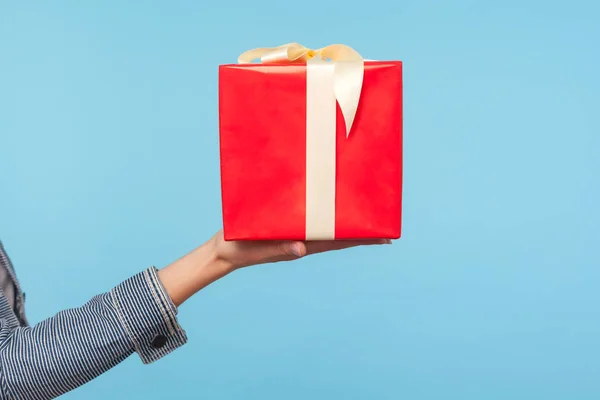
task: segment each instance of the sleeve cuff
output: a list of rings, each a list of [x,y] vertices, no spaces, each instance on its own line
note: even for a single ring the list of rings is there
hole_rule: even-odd
[[[128,335],[144,364],[152,363],[170,353],[187,342],[187,337],[185,332],[180,326],[176,318],[177,309],[166,292],[158,277],[156,268],[152,267],[130,278],[111,290],[111,297],[122,325]]]

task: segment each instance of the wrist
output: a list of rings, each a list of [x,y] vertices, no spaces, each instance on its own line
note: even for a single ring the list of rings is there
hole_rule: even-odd
[[[209,241],[166,267],[160,270],[158,274],[160,280],[171,299],[176,306],[180,305],[197,292],[236,269],[232,264],[219,257],[215,247],[211,241]]]
[[[240,267],[236,265],[230,260],[223,256],[219,250],[219,238],[216,236],[214,236],[204,245],[208,247],[208,254],[207,258],[211,268],[224,274],[228,274],[240,268]]]
[[[193,279],[195,283],[196,291],[200,290],[209,284],[237,269],[232,263],[220,256],[214,242],[211,240],[194,250],[191,254],[193,269]]]

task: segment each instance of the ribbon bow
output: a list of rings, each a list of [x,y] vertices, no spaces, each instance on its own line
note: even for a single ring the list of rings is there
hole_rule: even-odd
[[[356,115],[362,87],[364,71],[364,61],[360,54],[350,47],[342,44],[334,44],[315,50],[307,48],[297,43],[291,43],[276,47],[251,49],[241,54],[238,58],[238,63],[245,64],[258,60],[262,63],[306,63],[308,68],[333,67],[333,92],[342,112],[346,126],[346,137],[348,137]]]

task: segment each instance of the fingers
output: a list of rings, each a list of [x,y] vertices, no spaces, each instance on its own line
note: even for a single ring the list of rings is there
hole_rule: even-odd
[[[385,239],[375,240],[342,240],[320,241],[290,241],[262,242],[247,244],[250,248],[246,250],[252,250],[250,260],[243,263],[250,265],[281,261],[289,261],[303,257],[307,255],[314,254],[366,245],[388,244],[392,241]]]
[[[371,240],[342,240],[320,241],[311,241],[303,242],[299,241],[285,242],[280,242],[278,246],[278,252],[280,256],[302,257],[308,254],[314,254],[328,251],[345,249],[358,246],[384,244],[391,244],[391,240],[387,239],[373,239]]]
[[[340,250],[358,246],[371,245],[391,244],[391,240],[387,239],[371,239],[369,240],[346,240],[324,241],[311,241],[305,242],[306,250],[306,254],[312,254],[335,250]]]

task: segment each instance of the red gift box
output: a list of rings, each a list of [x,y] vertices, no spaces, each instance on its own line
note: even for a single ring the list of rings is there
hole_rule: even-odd
[[[283,62],[277,56],[271,59],[263,55],[263,64],[233,64],[219,66],[219,115],[222,206],[225,240],[317,240],[324,239],[399,238],[401,234],[402,174],[402,63],[398,61],[317,61],[311,58],[315,53],[307,49],[305,53],[291,62]],[[285,56],[289,61],[292,52],[287,48]],[[361,68],[360,77],[355,73],[357,64]]]

